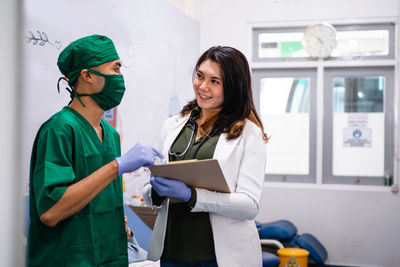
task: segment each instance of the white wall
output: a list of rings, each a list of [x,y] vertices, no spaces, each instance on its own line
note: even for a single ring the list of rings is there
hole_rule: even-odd
[[[328,21],[341,19],[350,21],[362,18],[375,18],[398,17],[398,0],[302,0],[238,0],[234,1],[226,0],[198,0],[196,8],[196,16],[200,24],[200,51],[208,49],[211,45],[230,45],[244,52],[249,59],[251,58],[251,40],[249,40],[249,23],[295,23],[299,21]]]
[[[328,263],[333,264],[344,264],[360,266],[375,266],[388,267],[399,266],[400,236],[400,196],[391,192],[387,187],[383,189],[365,186],[358,189],[344,186],[314,185],[277,185],[267,184],[264,191],[261,211],[257,219],[264,222],[280,219],[288,219],[295,223],[299,233],[309,232],[316,236],[324,245],[329,252]],[[251,59],[251,38],[250,25],[257,24],[278,25],[303,22],[330,21],[353,21],[370,18],[374,19],[395,18],[399,16],[399,5],[397,0],[269,0],[235,0],[201,0],[197,2],[196,15],[200,25],[200,52],[214,45],[228,45],[233,46],[244,52],[249,60]]]
[[[166,0],[166,2],[180,10],[182,13],[194,19],[196,19],[196,0]]]
[[[21,129],[20,112],[20,103],[22,91],[19,75],[19,68],[21,64],[21,57],[17,56],[21,53],[21,8],[20,1],[0,1],[0,36],[3,36],[0,46],[0,115],[0,123],[1,127],[0,136],[0,146],[1,150],[0,155],[0,212],[2,219],[0,225],[0,266],[24,266],[24,259],[22,227],[22,210],[21,205],[22,200],[21,179],[18,179],[20,174],[20,133]]]

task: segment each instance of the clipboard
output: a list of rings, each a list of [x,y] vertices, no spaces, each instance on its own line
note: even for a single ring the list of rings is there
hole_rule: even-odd
[[[154,165],[148,168],[154,176],[158,176],[170,179],[178,180],[184,182],[185,184],[194,188],[200,188],[225,193],[231,193],[217,159],[207,159],[205,160],[190,160],[176,161],[166,164]]]

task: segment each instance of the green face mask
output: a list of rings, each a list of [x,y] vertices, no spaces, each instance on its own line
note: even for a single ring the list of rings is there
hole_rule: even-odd
[[[76,92],[72,92],[72,97],[77,97],[80,101],[79,96],[89,96],[93,98],[101,108],[105,111],[109,110],[119,105],[121,101],[125,91],[125,87],[123,75],[107,75],[90,69],[86,69],[88,71],[105,78],[105,84],[103,89],[101,92],[94,94],[77,94]]]

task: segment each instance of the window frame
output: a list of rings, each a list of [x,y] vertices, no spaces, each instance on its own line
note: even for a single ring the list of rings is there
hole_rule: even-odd
[[[253,70],[252,78],[253,88],[253,93],[256,109],[260,111],[260,101],[261,79],[266,78],[282,78],[286,77],[295,78],[302,78],[306,77],[310,79],[310,92],[309,123],[310,121],[309,130],[309,172],[307,175],[285,174],[265,174],[266,180],[276,182],[312,183],[316,183],[316,136],[317,132],[316,125],[316,108],[317,72],[315,68],[304,68],[302,69],[261,69]]]
[[[324,182],[326,170],[323,158],[327,148],[324,143],[324,114],[325,110],[324,103],[325,94],[324,90],[324,72],[330,68],[361,68],[365,67],[382,68],[389,68],[394,69],[394,84],[392,88],[392,104],[396,113],[392,115],[394,123],[386,133],[389,132],[393,135],[393,145],[389,146],[385,145],[385,155],[388,147],[392,149],[389,161],[391,161],[393,166],[392,170],[393,184],[398,183],[398,176],[400,172],[396,159],[396,155],[400,150],[393,146],[398,144],[400,140],[398,121],[399,111],[395,105],[400,105],[399,92],[399,76],[395,74],[398,72],[400,62],[398,56],[398,51],[399,35],[398,37],[399,23],[398,18],[394,17],[393,18],[375,19],[355,19],[347,20],[345,19],[330,21],[334,26],[340,29],[355,27],[355,25],[365,30],[372,25],[378,25],[377,27],[384,25],[390,25],[391,29],[389,35],[389,55],[385,56],[367,56],[363,58],[352,57],[342,58],[333,58],[317,59],[308,57],[306,58],[261,58],[257,59],[258,51],[258,37],[256,38],[254,33],[262,29],[266,29],[270,32],[282,32],[279,30],[284,29],[288,32],[295,32],[292,30],[301,28],[305,29],[309,26],[319,22],[319,21],[278,22],[254,23],[249,23],[248,31],[249,35],[248,50],[252,60],[250,62],[253,75],[260,70],[273,70],[280,69],[284,71],[294,69],[317,69],[316,106],[316,157],[315,162],[316,168],[315,183],[310,183],[304,184],[308,188],[345,188],[351,190],[369,190],[390,191],[390,187],[386,186],[379,181],[379,186],[374,183],[365,183],[362,181],[357,184],[342,183],[339,181],[328,183]],[[266,185],[273,186],[287,186],[289,183],[270,182],[270,179],[266,179]],[[290,186],[303,188],[302,184],[295,184],[299,181],[293,181]],[[259,94],[254,92],[255,101],[259,99]],[[376,29],[376,27],[370,27],[370,29]]]
[[[278,28],[253,28],[253,56],[252,58],[253,62],[268,62],[293,61],[308,61],[307,57],[282,57],[266,58],[262,58],[258,56],[259,52],[259,42],[258,44],[259,35],[263,33],[292,33],[297,32],[301,33],[305,31],[305,27],[280,27]]]
[[[339,68],[326,68],[324,72],[324,118],[323,127],[324,135],[323,144],[324,148],[323,157],[323,183],[328,184],[350,184],[373,185],[385,185],[384,176],[380,177],[376,176],[341,176],[333,175],[332,171],[333,159],[333,136],[332,132],[333,124],[333,92],[332,79],[337,76],[343,77],[364,76],[385,76],[384,105],[384,123],[385,127],[384,160],[384,171],[390,173],[393,177],[394,133],[394,107],[393,103],[394,95],[394,67],[359,67],[355,68],[351,67],[347,68],[341,67]]]
[[[336,61],[363,60],[395,59],[395,26],[396,26],[394,22],[381,23],[358,23],[352,24],[334,23],[333,25],[337,31],[360,30],[378,30],[385,29],[389,31],[389,54],[384,56],[362,56],[330,57],[323,60]],[[291,61],[301,62],[310,61],[310,57],[282,57],[266,58],[262,58],[258,56],[259,52],[259,42],[258,44],[259,35],[263,33],[284,33],[305,32],[308,26],[297,26],[291,27],[256,27],[252,28],[252,52],[253,50],[252,59],[253,62],[293,62]]]

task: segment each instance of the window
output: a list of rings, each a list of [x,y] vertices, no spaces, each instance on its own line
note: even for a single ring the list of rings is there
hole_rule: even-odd
[[[315,182],[315,101],[316,73],[312,70],[278,70],[268,71],[262,70],[252,73],[257,82],[254,85],[255,95],[259,95],[259,101],[257,101],[259,112],[267,134],[271,140],[267,147],[268,161],[266,169],[268,176],[268,180],[277,181]]]
[[[304,49],[302,44],[303,34],[302,32],[274,33],[260,33],[258,36],[258,57],[261,58],[300,57],[306,57],[307,55]]]
[[[269,61],[280,60],[284,59],[289,60],[296,57],[296,60],[304,60],[308,55],[304,48],[302,43],[303,37],[304,28],[291,28],[287,29],[283,28],[273,29],[265,29],[262,28],[258,29],[253,29],[253,49],[255,52],[253,57],[253,61]]]
[[[394,46],[394,23],[381,23],[380,24],[334,25],[337,32],[337,45],[330,58],[323,60],[313,60],[309,58],[303,46],[303,33],[306,27],[277,28],[253,28],[253,62],[257,63],[253,69],[253,86],[255,101],[267,134],[271,137],[267,149],[267,158],[266,177],[267,181],[308,183],[375,185],[385,185],[384,177],[388,174],[393,175],[394,143],[394,67],[395,63]]]
[[[332,53],[332,57],[337,58],[342,58],[346,59],[353,58],[363,58],[367,59],[378,58],[394,58],[394,24],[380,24],[376,25],[360,25],[340,26],[336,26],[337,34],[336,33],[337,45]]]
[[[375,59],[394,58],[394,24],[385,24],[335,25],[337,45],[331,54],[332,59],[347,60],[352,58],[361,59]],[[254,51],[253,56],[253,61],[257,62],[268,61],[289,61],[293,60],[302,61],[307,60],[308,54],[303,46],[303,38],[306,27],[297,27],[295,28],[257,28],[253,29],[253,47]]]
[[[324,144],[326,148],[324,152],[324,183],[330,183],[373,184],[384,185],[384,177],[386,172],[393,173],[393,136],[394,123],[393,116],[393,76],[393,68],[334,68],[325,70],[325,101],[324,138]]]

